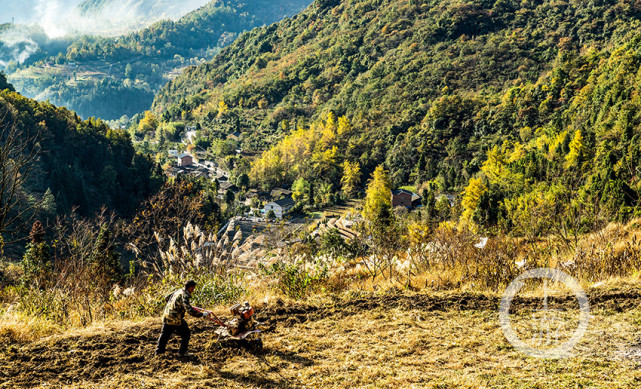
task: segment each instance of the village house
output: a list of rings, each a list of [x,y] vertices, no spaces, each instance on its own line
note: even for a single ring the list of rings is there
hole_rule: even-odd
[[[230,140],[239,141],[242,139],[242,133],[238,132],[234,132],[234,133],[227,135],[226,139]]]
[[[251,189],[246,193],[246,197],[251,199],[252,198],[257,198],[260,200],[265,200],[265,201],[270,199],[270,194],[269,192],[261,191],[257,189]]]
[[[230,190],[235,193],[239,193],[239,188],[235,185],[229,181],[223,181],[219,183],[219,189],[218,193],[223,195],[229,190]]]
[[[270,192],[270,196],[277,199],[283,196],[287,197],[292,195],[292,191],[282,188],[275,188]]]
[[[392,207],[396,207],[401,206],[408,208],[412,208],[414,204],[420,203],[421,198],[422,197],[412,192],[404,189],[393,189],[391,192],[391,201]]]
[[[190,154],[184,153],[183,154],[179,154],[177,157],[178,166],[189,166],[193,165],[193,158]]]
[[[273,211],[276,217],[281,219],[291,211],[295,204],[294,200],[290,197],[286,197],[281,199],[270,202],[265,205],[264,210],[265,216],[269,211]]]
[[[438,201],[442,198],[444,198],[448,200],[450,204],[450,206],[455,206],[456,196],[449,194],[442,194],[436,197],[436,201]]]

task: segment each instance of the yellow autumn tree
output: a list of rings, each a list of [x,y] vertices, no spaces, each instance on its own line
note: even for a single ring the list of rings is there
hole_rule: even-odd
[[[487,189],[487,188],[481,177],[470,179],[468,186],[464,190],[461,203],[462,209],[461,222],[468,227],[475,227],[473,220],[473,216],[478,207],[479,201],[481,196]]]
[[[338,124],[337,133],[339,137],[343,136],[348,135],[351,130],[351,124],[348,119],[344,116],[343,116],[338,119]]]
[[[223,117],[228,113],[229,109],[226,103],[222,100],[221,100],[218,105],[218,111],[217,118],[219,118],[219,119]]]
[[[564,189],[559,185],[548,186],[545,182],[531,188],[528,192],[512,198],[505,199],[504,204],[507,214],[514,226],[514,233],[523,235],[533,238],[537,236],[547,234],[554,222],[554,218],[557,211],[557,199]]]
[[[583,141],[583,137],[580,130],[577,130],[575,133],[573,138],[569,145],[569,153],[565,157],[565,168],[568,169],[577,166],[581,157],[585,150],[584,142]]]
[[[348,197],[354,196],[356,190],[360,184],[361,180],[361,171],[360,166],[358,162],[353,162],[345,161],[343,164],[343,177],[341,178],[341,182],[343,190]]]
[[[375,226],[385,226],[390,224],[392,220],[391,193],[391,184],[388,173],[380,164],[372,174],[372,177],[369,181],[363,208],[363,216]]]
[[[145,133],[153,131],[155,131],[158,126],[158,121],[155,115],[150,111],[146,111],[143,118],[139,123],[138,127],[139,131]]]

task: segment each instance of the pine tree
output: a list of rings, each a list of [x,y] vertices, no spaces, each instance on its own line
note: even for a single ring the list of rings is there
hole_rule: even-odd
[[[30,234],[30,241],[22,261],[23,273],[22,281],[24,285],[33,284],[40,287],[48,280],[52,270],[50,248],[45,240],[46,232],[43,225],[40,221],[36,221],[33,225]]]
[[[113,244],[111,232],[106,226],[102,226],[98,235],[91,258],[91,263],[96,274],[96,280],[99,282],[106,282],[109,286],[122,280],[122,270],[120,262],[120,255],[116,252],[114,242]]]

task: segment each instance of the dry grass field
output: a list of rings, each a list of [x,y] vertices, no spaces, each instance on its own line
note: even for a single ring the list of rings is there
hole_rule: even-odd
[[[554,360],[537,359],[520,353],[507,342],[498,321],[499,296],[457,292],[407,295],[399,293],[353,295],[333,299],[327,296],[304,304],[270,301],[257,315],[265,324],[265,350],[259,354],[251,354],[245,350],[222,347],[214,342],[213,330],[202,320],[191,320],[193,358],[182,359],[171,353],[161,358],[153,356],[154,344],[159,331],[159,319],[149,319],[139,322],[113,322],[98,324],[86,329],[24,343],[3,342],[0,348],[0,387],[140,388],[163,387],[172,388],[249,387],[375,387],[456,388],[460,387],[513,388],[593,388],[638,387],[641,377],[641,339],[638,334],[641,323],[641,284],[622,284],[589,291],[592,318],[588,330],[569,358]],[[531,296],[515,302],[514,317],[519,318],[540,304],[540,299]],[[558,298],[550,303],[571,316],[575,307],[571,298]],[[170,348],[177,349],[177,340],[172,340]]]

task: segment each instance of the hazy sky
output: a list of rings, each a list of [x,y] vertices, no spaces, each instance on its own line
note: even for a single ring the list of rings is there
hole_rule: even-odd
[[[41,25],[50,37],[58,37],[72,33],[103,33],[108,34],[119,33],[129,27],[141,27],[150,22],[166,17],[176,18],[205,4],[209,0],[111,0],[112,6],[106,8],[92,18],[84,16],[80,17],[77,7],[83,0],[0,0],[0,23],[11,22],[14,17],[15,22],[29,24],[33,23]]]
[[[0,23],[11,22],[13,17],[17,23],[32,23],[40,21],[47,12],[55,11],[55,13],[73,10],[82,0],[0,0]]]
[[[14,20],[17,26],[0,33],[0,69],[4,67],[12,60],[21,63],[35,53],[42,43],[42,37],[37,38],[29,34],[23,25],[37,24],[42,27],[48,38],[57,38],[68,35],[87,34],[110,35],[120,35],[135,29],[143,28],[152,22],[162,19],[171,18],[175,19],[207,3],[210,0],[112,0],[102,9],[90,15],[81,15],[78,6],[84,0],[0,0],[0,23],[6,23]]]

